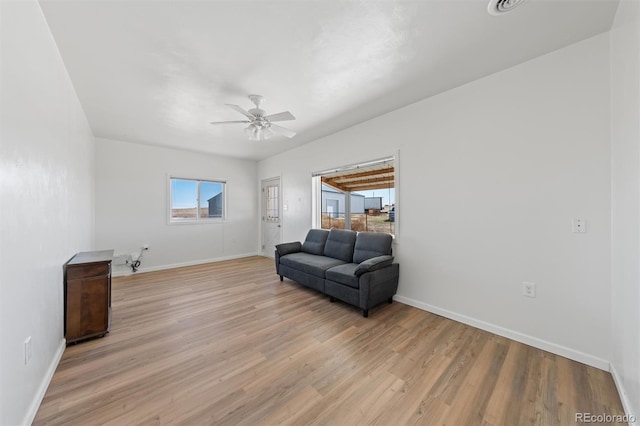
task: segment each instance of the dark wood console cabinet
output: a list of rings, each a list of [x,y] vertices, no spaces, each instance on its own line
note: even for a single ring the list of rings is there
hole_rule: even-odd
[[[103,336],[109,332],[111,313],[111,264],[113,256],[113,250],[104,250],[78,253],[64,265],[64,325],[66,345],[90,338]]]

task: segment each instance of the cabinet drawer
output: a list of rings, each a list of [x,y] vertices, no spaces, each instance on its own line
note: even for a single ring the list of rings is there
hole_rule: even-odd
[[[107,263],[103,263],[99,264],[87,264],[79,266],[72,266],[67,268],[67,279],[69,280],[83,278],[88,277],[101,276],[108,275],[110,271],[110,265]]]

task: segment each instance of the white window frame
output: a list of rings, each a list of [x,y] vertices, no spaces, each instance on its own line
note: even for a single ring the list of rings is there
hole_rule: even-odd
[[[207,224],[222,223],[227,220],[227,179],[203,178],[186,177],[175,175],[169,175],[167,180],[168,194],[168,207],[167,211],[168,215],[168,224]],[[196,181],[197,185],[196,214],[196,218],[174,218],[172,214],[172,203],[173,199],[172,186],[172,180]],[[222,185],[222,213],[221,217],[200,217],[200,186],[201,182],[220,184]]]

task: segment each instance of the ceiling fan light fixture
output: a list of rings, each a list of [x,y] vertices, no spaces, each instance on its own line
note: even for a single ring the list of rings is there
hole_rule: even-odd
[[[251,137],[254,132],[255,128],[254,124],[251,124],[244,129],[245,134],[249,137]]]
[[[270,139],[271,137],[275,135],[275,132],[267,126],[266,126],[262,128],[262,135],[264,140]]]
[[[243,130],[249,139],[250,140],[256,140],[254,141],[260,140],[260,128],[253,123]]]

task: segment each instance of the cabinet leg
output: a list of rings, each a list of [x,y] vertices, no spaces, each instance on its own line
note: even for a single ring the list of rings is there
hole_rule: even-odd
[[[369,309],[363,309],[363,316],[364,318],[368,318],[369,311],[367,310]]]
[[[332,304],[333,303],[336,301],[336,298],[332,296],[330,296],[329,300]]]
[[[390,296],[387,300],[387,303],[391,304],[393,302],[393,298],[391,297]]]
[[[282,283],[283,279],[283,277],[281,274],[280,276],[280,280]]]

